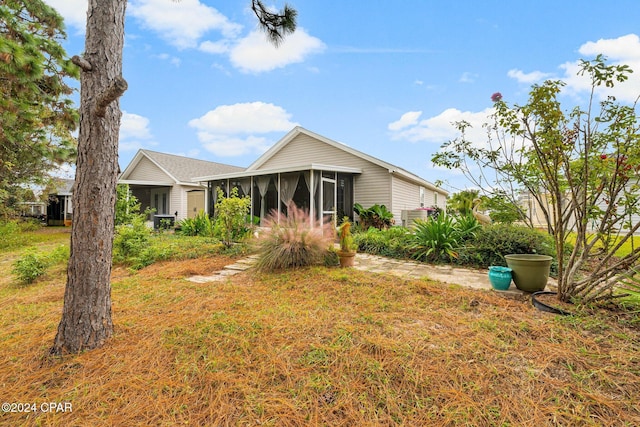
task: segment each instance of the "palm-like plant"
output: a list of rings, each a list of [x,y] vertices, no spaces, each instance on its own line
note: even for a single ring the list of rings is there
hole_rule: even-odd
[[[461,241],[465,241],[476,238],[476,233],[482,226],[475,217],[471,213],[466,215],[462,215],[455,218],[455,224],[460,233]]]
[[[455,219],[451,216],[445,214],[441,214],[436,218],[431,218],[427,220],[414,220],[414,227],[415,233],[410,248],[413,252],[414,259],[429,261],[437,261],[445,257],[451,259],[459,257],[456,250],[462,239],[462,234],[456,224]]]
[[[374,227],[381,230],[386,229],[393,225],[394,222],[392,213],[387,209],[385,205],[380,205],[376,204],[367,209],[365,209],[360,203],[354,203],[354,210],[359,217],[362,228],[366,230],[370,227]]]

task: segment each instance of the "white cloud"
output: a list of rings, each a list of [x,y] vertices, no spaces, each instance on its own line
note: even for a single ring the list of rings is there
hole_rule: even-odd
[[[213,42],[209,41],[205,41],[200,44],[199,49],[204,52],[214,54],[221,54],[229,52],[230,48],[230,42],[227,40],[219,40],[221,41]]]
[[[507,76],[514,79],[520,83],[531,84],[543,81],[551,77],[552,75],[548,73],[544,73],[539,71],[535,71],[528,73],[526,73],[518,69],[512,69],[508,71]]]
[[[409,111],[411,112],[404,113],[398,121],[393,122],[388,125],[388,129],[393,131],[397,131],[406,127],[417,124],[418,119],[422,113],[422,111]]]
[[[640,93],[640,37],[633,33],[613,39],[600,39],[596,41],[588,41],[577,49],[583,60],[589,60],[600,54],[604,55],[607,59],[609,64],[619,65],[624,64],[629,66],[635,72],[628,75],[628,80],[623,83],[616,83],[614,88],[599,87],[595,90],[600,99],[612,94],[619,100],[625,102],[634,102]],[[530,85],[551,78],[556,78],[565,82],[564,93],[575,96],[588,95],[591,89],[591,83],[588,77],[579,75],[580,67],[580,61],[570,61],[560,65],[561,75],[557,76],[551,73],[536,71],[526,73],[518,69],[509,70],[508,76],[522,83]]]
[[[391,138],[395,140],[405,140],[415,143],[421,141],[440,144],[453,139],[459,136],[459,132],[455,127],[454,123],[463,120],[471,124],[472,127],[467,129],[467,139],[479,143],[484,143],[487,137],[486,130],[481,126],[489,120],[489,116],[493,111],[492,107],[479,112],[463,112],[454,108],[450,108],[436,116],[425,119],[418,122],[421,112],[409,112],[404,114],[399,121],[391,123],[388,127],[392,131]]]
[[[86,18],[88,6],[87,0],[44,0],[44,2],[56,9],[60,15],[64,18],[66,27],[71,26],[81,31],[84,31],[86,26]]]
[[[584,55],[583,59],[589,59],[601,54],[605,56],[610,64],[630,66],[634,73],[628,75],[628,80],[622,83],[616,83],[613,89],[603,87],[597,88],[596,93],[602,98],[612,94],[618,100],[626,102],[634,102],[640,94],[640,38],[635,34],[630,34],[613,39],[601,39],[595,42],[588,42],[579,47],[579,54]],[[590,90],[590,83],[586,77],[576,75],[579,69],[579,61],[572,63],[566,63],[561,66],[565,71],[563,79],[567,84],[568,89],[577,92]]]
[[[230,157],[239,156],[247,154],[263,154],[269,147],[271,142],[263,137],[250,136],[243,138],[224,135],[215,135],[199,132],[198,135],[205,149],[220,157]]]
[[[167,61],[178,68],[181,64],[181,59],[177,57],[170,55],[166,53],[161,53],[163,54],[155,55],[156,59],[157,58],[164,61]]]
[[[165,0],[138,0],[132,1],[128,8],[128,12],[134,17],[141,22],[143,27],[153,30],[170,43],[179,48],[192,48],[197,47],[199,39],[211,31],[220,31],[225,38],[236,38],[243,26],[231,22],[217,10],[202,3],[198,0],[183,0],[176,2]]]
[[[579,49],[579,53],[584,55],[595,56],[599,54],[603,54],[612,60],[629,61],[635,62],[640,61],[640,38],[635,34],[629,34],[615,39],[601,39],[596,42],[588,42],[582,45]]]
[[[150,120],[143,116],[123,111],[121,122],[119,137],[119,146],[121,150],[127,151],[136,150],[145,146],[153,146],[157,144],[154,141],[149,126]]]
[[[268,147],[270,143],[265,137],[255,136],[266,133],[288,131],[299,124],[290,121],[291,115],[282,108],[273,104],[261,102],[253,102],[251,103],[240,103],[232,105],[222,105],[208,112],[201,117],[190,121],[188,125],[198,130],[198,138],[206,149],[220,156],[234,156],[252,153],[262,154]],[[242,137],[238,135],[247,135]]]
[[[265,133],[277,131],[287,131],[296,126],[297,124],[290,121],[291,114],[287,113],[282,107],[276,106],[270,103],[258,102],[240,103],[232,105],[222,105],[208,112],[200,118],[191,120],[189,125],[199,130],[209,132],[226,134],[241,133]]]
[[[479,75],[469,72],[464,72],[460,78],[459,81],[462,83],[471,83],[475,82],[475,81],[478,76]]]
[[[240,40],[232,49],[230,53],[231,63],[242,71],[248,73],[256,73],[270,71],[294,63],[303,62],[308,55],[323,52],[327,46],[319,39],[309,35],[303,28],[297,28],[293,34],[287,35],[282,43],[277,47],[268,41],[264,33],[259,30],[254,30],[246,37]]]
[[[149,139],[152,137],[149,128],[149,119],[143,116],[123,111],[120,130],[120,138],[126,138]]]

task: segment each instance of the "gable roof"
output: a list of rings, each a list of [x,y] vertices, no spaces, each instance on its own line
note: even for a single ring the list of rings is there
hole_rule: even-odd
[[[55,179],[54,183],[55,188],[51,194],[60,195],[60,196],[67,195],[72,195],[74,182],[74,179],[68,179],[65,178],[61,179]]]
[[[389,163],[352,148],[347,145],[330,139],[299,126],[297,126],[290,131],[280,140],[249,166],[246,170],[247,172],[256,171],[285,146],[300,134],[304,134],[320,141],[377,165],[389,171],[389,173],[399,176],[407,180],[412,181],[429,189],[447,195],[448,191],[436,186],[432,183],[402,168]]]
[[[120,176],[120,180],[126,180],[130,174],[134,171],[139,162],[144,158],[148,159],[172,180],[177,184],[195,184],[191,177],[201,175],[209,175],[220,174],[243,171],[245,168],[220,163],[190,158],[182,156],[158,152],[144,149],[140,149]]]

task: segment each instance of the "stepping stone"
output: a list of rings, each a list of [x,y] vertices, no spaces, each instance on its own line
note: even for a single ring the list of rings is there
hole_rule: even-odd
[[[207,283],[216,281],[220,281],[225,279],[225,277],[217,275],[213,276],[193,276],[185,279],[187,280],[196,283]]]

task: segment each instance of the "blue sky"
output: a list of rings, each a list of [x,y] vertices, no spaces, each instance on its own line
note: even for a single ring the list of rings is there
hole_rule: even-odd
[[[308,0],[292,0],[288,3],[298,10],[298,30],[277,49],[270,45],[258,28],[248,0],[130,0],[127,8],[123,73],[130,86],[121,100],[123,115],[119,154],[123,170],[140,147],[148,149],[246,167],[294,127],[298,125],[413,172],[430,181],[445,181],[444,188],[452,192],[472,186],[458,172],[434,168],[429,159],[442,143],[458,136],[451,122],[463,119],[475,125],[471,138],[484,141],[481,125],[491,111],[491,93],[500,92],[508,103],[524,103],[530,86],[549,78],[566,80],[566,108],[584,101],[588,94],[586,83],[576,76],[577,62],[602,53],[614,63],[628,63],[637,73],[615,92],[619,100],[633,102],[640,92],[640,1],[617,0],[606,5],[601,1],[426,1],[422,0],[323,2]],[[87,0],[44,0],[64,16],[69,38],[64,44],[69,56],[83,52]],[[284,3],[278,0],[271,4],[280,9]]]

